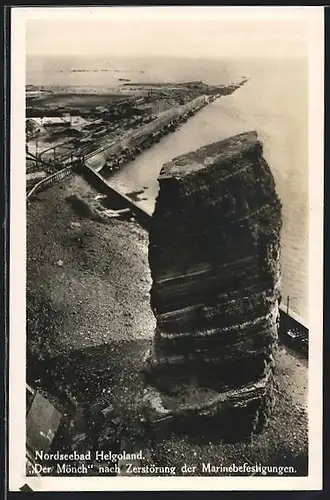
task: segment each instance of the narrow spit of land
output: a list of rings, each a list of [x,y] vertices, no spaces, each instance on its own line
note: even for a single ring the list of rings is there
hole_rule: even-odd
[[[149,302],[150,277],[148,261],[148,233],[133,221],[108,219],[102,212],[104,208],[98,193],[79,176],[74,176],[41,193],[29,203],[27,214],[27,291],[28,347],[27,379],[30,384],[48,397],[62,412],[72,432],[85,437],[80,449],[99,445],[100,431],[95,424],[101,411],[110,406],[114,409],[119,423],[129,415],[134,415],[136,400],[143,389],[141,373],[145,354],[151,342],[155,323]],[[148,456],[154,465],[175,465],[179,471],[183,464],[211,463],[217,465],[241,464],[245,462],[276,465],[293,465],[300,475],[307,474],[307,418],[306,409],[307,369],[306,362],[282,347],[278,351],[277,402],[274,416],[267,428],[250,443],[228,443],[207,434],[206,429],[199,429],[199,435],[177,436],[158,436],[157,440],[148,442]],[[116,451],[114,437],[110,449]]]

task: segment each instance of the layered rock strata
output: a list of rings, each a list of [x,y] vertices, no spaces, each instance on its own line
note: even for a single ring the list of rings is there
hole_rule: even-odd
[[[263,147],[253,130],[204,147],[196,151],[176,158],[163,166],[159,179],[160,188],[150,232],[149,259],[152,278],[151,303],[157,322],[153,344],[146,363],[147,385],[145,392],[145,406],[149,420],[158,421],[179,416],[199,415],[224,417],[226,410],[238,410],[239,418],[247,420],[250,433],[269,414],[274,403],[273,388],[273,353],[277,343],[279,316],[279,304],[281,204],[276,193],[275,183],[269,167],[263,156]]]

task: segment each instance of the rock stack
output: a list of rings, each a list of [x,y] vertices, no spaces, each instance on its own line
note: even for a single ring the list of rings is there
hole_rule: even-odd
[[[178,417],[185,419],[191,416],[223,417],[235,414],[251,433],[269,414],[274,404],[273,377],[274,363],[273,354],[277,341],[279,317],[279,302],[281,205],[277,196],[273,176],[262,154],[262,146],[255,131],[241,134],[181,156],[164,165],[159,177],[160,188],[153,217],[149,247],[149,260],[152,278],[151,303],[157,322],[153,343],[146,364],[147,383],[144,400],[147,418],[153,422],[167,421]]]

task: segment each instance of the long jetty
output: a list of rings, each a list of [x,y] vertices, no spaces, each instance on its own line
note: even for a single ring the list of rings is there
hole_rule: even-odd
[[[209,103],[207,95],[202,95],[183,105],[161,112],[154,120],[135,129],[126,131],[119,139],[115,139],[109,144],[103,146],[85,156],[85,161],[88,166],[96,171],[100,171],[110,159],[110,168],[115,168],[120,166],[129,161],[139,154],[142,150],[150,147],[161,138],[161,136],[171,132],[181,123],[186,121],[203,107]]]

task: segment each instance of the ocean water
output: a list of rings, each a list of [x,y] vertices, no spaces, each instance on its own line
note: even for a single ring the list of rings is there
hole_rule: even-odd
[[[118,79],[124,77],[136,81],[169,81],[178,82],[192,80],[202,80],[208,83],[228,83],[244,76],[250,80],[232,95],[223,97],[203,109],[173,134],[169,135],[125,167],[108,181],[125,192],[145,190],[140,203],[152,210],[158,190],[157,176],[163,164],[178,155],[196,149],[201,146],[248,130],[256,130],[264,146],[264,155],[270,166],[275,178],[278,193],[283,205],[282,256],[282,287],[283,301],[289,295],[291,309],[308,322],[308,83],[307,59],[267,59],[222,60],[128,59],[42,59],[27,60],[27,84],[41,85],[112,86],[120,83]],[[82,72],[71,72],[72,69],[90,70]]]

